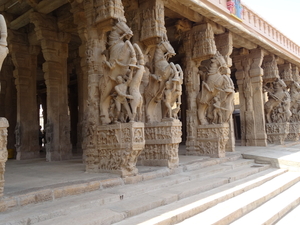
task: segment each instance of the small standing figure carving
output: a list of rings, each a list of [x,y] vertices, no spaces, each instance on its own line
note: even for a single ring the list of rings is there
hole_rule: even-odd
[[[124,106],[129,117],[131,118],[131,112],[128,104],[127,99],[133,99],[133,97],[132,95],[128,95],[127,92],[128,86],[129,86],[132,79],[133,70],[130,70],[128,78],[126,82],[123,77],[120,74],[116,79],[117,83],[119,83],[115,86],[115,90],[117,94],[117,95],[115,98],[115,103],[117,111],[115,119],[115,121],[117,121],[121,112],[121,106]]]

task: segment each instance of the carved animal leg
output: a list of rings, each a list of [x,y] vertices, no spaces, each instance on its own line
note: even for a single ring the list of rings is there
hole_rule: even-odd
[[[142,121],[142,114],[143,104],[143,100],[141,97],[141,101],[139,106],[138,107],[138,120],[139,122]]]
[[[198,107],[198,118],[200,122],[201,125],[207,125],[208,123],[207,119],[205,117],[205,113],[208,106],[209,105],[205,104],[200,103]]]

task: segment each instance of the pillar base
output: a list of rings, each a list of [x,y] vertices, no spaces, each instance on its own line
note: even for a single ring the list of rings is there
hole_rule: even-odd
[[[197,142],[195,143],[195,147],[194,151],[187,151],[188,156],[189,155],[198,155],[214,157],[218,158],[225,157],[225,148],[229,138],[229,126],[228,122],[223,124],[199,125],[197,128]]]
[[[120,174],[123,177],[136,175],[138,172],[136,165],[137,159],[139,155],[144,148],[145,144],[144,131],[144,123],[138,122],[131,122],[129,123],[122,123],[107,125],[99,126],[97,130],[97,149],[88,149],[86,152],[87,159],[86,160],[86,168],[87,172],[104,172]]]
[[[297,141],[299,140],[300,130],[300,123],[294,122],[296,123],[290,123],[289,126],[289,133],[286,138],[285,140],[288,141]]]
[[[179,161],[178,152],[179,148],[179,144],[181,141],[181,137],[182,133],[181,130],[182,124],[179,120],[170,118],[172,119],[164,119],[160,122],[147,123],[145,126],[145,135],[146,143],[145,148],[142,152],[138,159],[138,165],[147,166],[166,166],[169,168],[174,168],[178,167]]]
[[[291,125],[287,122],[283,123],[266,123],[266,126],[267,140],[269,144],[284,144],[284,142],[286,138],[289,133],[289,125]]]
[[[40,158],[40,152],[38,151],[17,151],[16,160],[22,160],[31,159]]]

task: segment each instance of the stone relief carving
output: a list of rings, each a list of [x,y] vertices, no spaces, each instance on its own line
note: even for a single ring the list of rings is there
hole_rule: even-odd
[[[213,157],[224,157],[225,155],[225,147],[227,142],[229,138],[229,125],[228,123],[224,123],[220,125],[218,124],[206,126],[198,126],[197,133],[197,143],[198,141],[197,151],[193,154],[200,155],[207,155]]]
[[[141,40],[145,45],[155,44],[157,38],[159,38],[163,37],[166,32],[166,29],[164,25],[164,17],[165,13],[164,5],[163,1],[144,1],[140,3],[144,9],[141,12]]]
[[[96,9],[96,18],[95,22],[98,23],[112,18],[116,19],[120,19],[121,17],[125,22],[124,12],[124,8],[122,2],[122,0],[98,0],[100,1],[95,1],[95,5],[94,6]]]
[[[45,131],[46,135],[45,133],[46,137],[45,135],[46,145],[47,153],[51,152],[53,151],[52,147],[53,143],[53,134],[54,130],[53,129],[53,125],[49,119],[48,119],[47,123],[45,127]]]
[[[263,62],[262,67],[264,71],[263,79],[264,83],[269,83],[274,81],[279,78],[279,72],[276,59],[274,55],[270,55],[265,57],[264,58]]]
[[[134,122],[132,123],[122,123],[112,124],[100,126],[97,129],[97,144],[98,154],[91,152],[90,157],[90,163],[95,166],[88,167],[93,171],[107,172],[112,171],[118,173],[122,176],[127,176],[136,175],[138,171],[136,167],[137,159],[141,152],[144,148],[145,143],[144,130],[144,123]],[[97,158],[97,160],[93,160],[93,156]]]
[[[198,118],[201,125],[214,124],[220,124],[228,121],[234,109],[233,103],[234,87],[233,81],[231,79],[227,74],[227,71],[224,75],[223,71],[228,69],[227,64],[221,54],[217,52],[214,56],[210,61],[209,68],[204,72],[200,70],[199,72],[201,77],[201,89],[197,97],[198,109]]]
[[[17,150],[18,150],[18,149],[21,145],[22,136],[20,135],[22,135],[21,124],[19,123],[17,123],[14,131],[16,139],[16,142],[15,146]]]
[[[138,165],[157,166],[168,166],[169,168],[173,168],[177,167],[179,162],[178,153],[178,148],[181,141],[181,136],[182,134],[181,129],[182,125],[179,120],[166,120],[168,121],[163,120],[163,122],[149,123],[145,124],[145,139],[146,143],[145,148],[141,153],[138,159]]]
[[[299,69],[297,66],[292,66],[292,76],[294,81],[298,83],[300,82]]]
[[[214,37],[214,33],[212,27],[209,23],[204,23],[206,24],[201,24],[192,28],[193,42],[194,44],[192,50],[192,58],[197,61],[202,61],[208,59],[212,57],[216,54],[217,49],[216,48]]]
[[[281,79],[288,85],[293,81],[292,68],[290,63],[285,63],[287,64],[279,65],[279,71]]]

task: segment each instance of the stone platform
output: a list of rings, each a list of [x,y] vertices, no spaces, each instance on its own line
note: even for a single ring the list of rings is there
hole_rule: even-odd
[[[25,160],[21,161],[13,160],[8,160],[6,165],[4,194],[0,199],[0,212],[11,208],[49,201],[66,197],[104,189],[127,184],[134,184],[143,181],[150,180],[180,173],[187,170],[199,167],[205,167],[241,158],[241,154],[238,152],[228,153],[226,157],[221,159],[206,157],[208,156],[185,156],[185,146],[179,146],[179,164],[178,168],[170,169],[166,167],[142,166],[137,166],[139,172],[136,176],[120,178],[120,175],[108,173],[89,173],[85,172],[85,168],[80,156],[74,156],[73,159],[59,162],[46,162],[44,153],[41,153],[41,159]]]
[[[272,145],[270,144],[266,147],[239,146],[235,147],[237,151],[242,153],[243,158],[250,159],[254,159],[258,163],[270,163],[273,167],[277,168],[288,169],[291,171],[300,171],[300,142],[287,142],[282,145]]]
[[[45,211],[50,212],[46,209],[50,204],[55,208],[59,202],[63,202],[62,208],[57,209],[57,215],[47,214],[47,219],[59,217],[66,210],[72,212],[73,208],[78,208],[84,207],[93,208],[95,202],[105,208],[107,204],[112,204],[119,205],[118,201],[124,201],[125,212],[129,204],[125,201],[130,201],[131,197],[140,198],[149,192],[154,191],[161,194],[163,198],[170,197],[168,201],[173,202],[178,205],[177,200],[189,196],[193,200],[193,194],[201,193],[199,189],[207,186],[207,190],[214,188],[216,193],[220,191],[223,185],[237,180],[246,178],[252,174],[262,172],[271,176],[273,172],[282,174],[285,170],[277,170],[265,164],[252,164],[253,160],[242,159],[242,154],[245,157],[253,157],[256,163],[267,162],[276,165],[273,161],[280,161],[281,157],[285,157],[287,164],[293,162],[292,171],[300,162],[300,152],[299,147],[300,143],[291,143],[284,146],[256,147],[246,147],[236,146],[236,152],[231,153],[226,153],[226,157],[222,158],[212,158],[200,156],[185,156],[185,146],[180,146],[179,159],[179,167],[174,169],[170,169],[166,167],[152,167],[142,166],[138,167],[139,174],[135,176],[122,178],[116,174],[102,173],[88,173],[84,172],[85,168],[81,161],[80,157],[76,157],[71,160],[59,162],[45,162],[43,158],[34,160],[17,161],[15,160],[8,160],[5,176],[5,184],[4,195],[0,200],[0,212],[6,213],[7,219],[14,216],[20,210],[31,218],[35,217],[37,207],[46,207]],[[178,196],[169,196],[170,187],[178,191]],[[74,198],[79,198],[77,205],[69,205],[68,201]],[[46,218],[43,210],[37,218]],[[143,211],[139,208],[134,210],[135,214]],[[85,202],[89,195],[91,199],[90,203]],[[256,174],[257,179],[261,179],[262,175]],[[166,193],[162,194],[161,188],[165,188]],[[51,219],[46,224],[55,224]],[[136,224],[130,220],[127,224]],[[154,204],[149,204],[146,200],[145,204],[149,206]],[[31,215],[25,210],[31,210]],[[240,180],[241,184],[246,181]],[[161,205],[166,203],[162,200]],[[134,203],[133,207],[138,207]],[[232,183],[234,188],[236,184]],[[279,166],[283,167],[279,162]],[[192,182],[192,184],[185,182]],[[97,195],[98,200],[95,199]]]

